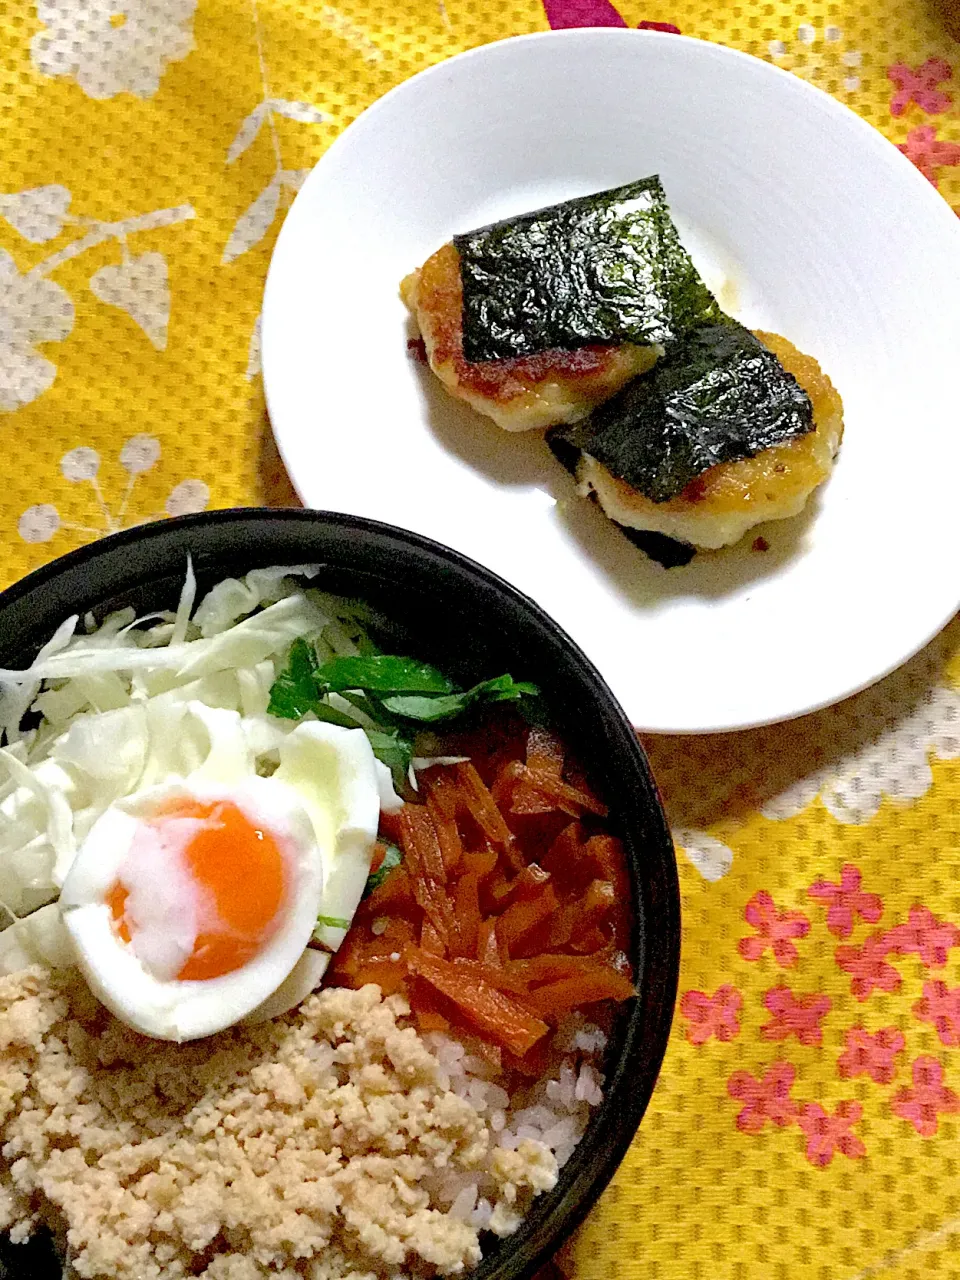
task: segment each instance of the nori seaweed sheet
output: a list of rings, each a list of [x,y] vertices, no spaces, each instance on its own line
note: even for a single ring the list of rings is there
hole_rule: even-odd
[[[667,569],[685,566],[691,562],[697,553],[697,548],[691,544],[654,531],[636,530],[625,526],[617,525],[621,533],[635,546],[645,553],[648,557]]]
[[[720,463],[743,460],[813,429],[813,407],[805,391],[772,353],[743,326],[729,320],[695,330],[669,350],[648,373],[637,377],[580,423],[552,428],[546,437],[554,453],[570,470],[583,450],[640,493],[660,504],[676,497],[701,474]]]
[[[551,349],[574,349],[591,343],[608,344],[669,345],[695,326],[723,315],[678,237],[659,178],[653,177],[515,217],[454,237],[459,256],[463,291],[463,353],[469,363],[533,355]]]

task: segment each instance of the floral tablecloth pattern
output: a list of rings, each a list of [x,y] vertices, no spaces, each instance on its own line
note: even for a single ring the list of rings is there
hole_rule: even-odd
[[[960,214],[960,49],[922,0],[620,0],[300,0],[0,0],[0,425],[5,463],[0,500],[4,584],[69,548],[140,521],[222,505],[296,502],[271,440],[260,379],[259,316],[263,279],[277,231],[303,176],[347,123],[398,81],[463,49],[514,34],[576,25],[654,26],[728,44],[767,59],[824,87],[889,135]],[[685,950],[676,1025],[654,1101],[627,1161],[557,1265],[569,1277],[866,1280],[960,1275],[960,625],[955,624],[896,675],[838,707],[781,727],[709,738],[651,738],[647,744],[681,850]]]

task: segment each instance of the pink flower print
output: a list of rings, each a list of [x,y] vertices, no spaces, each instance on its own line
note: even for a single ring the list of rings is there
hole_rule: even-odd
[[[858,1122],[862,1114],[862,1107],[860,1102],[845,1100],[838,1103],[836,1110],[832,1116],[817,1103],[809,1103],[804,1106],[798,1118],[798,1124],[807,1137],[806,1156],[811,1163],[820,1167],[829,1165],[837,1151],[851,1159],[864,1157],[865,1147],[861,1139],[851,1132],[852,1126]]]
[[[637,25],[637,29],[642,30],[653,30],[681,35],[681,29],[673,24],[646,20],[642,20]]]
[[[851,975],[851,992],[861,1001],[866,1000],[875,989],[890,992],[896,991],[901,986],[901,977],[897,970],[884,959],[888,952],[884,935],[873,934],[866,939],[862,947],[848,946],[838,946],[834,953],[837,966]]]
[[[903,1119],[909,1120],[922,1137],[933,1137],[938,1128],[938,1115],[960,1112],[960,1099],[954,1091],[943,1085],[943,1067],[937,1059],[929,1056],[920,1056],[914,1061],[912,1069],[913,1088],[903,1087],[896,1092],[890,1104],[893,1113]]]
[[[627,24],[610,0],[543,0],[544,8],[549,25],[553,30],[581,27],[626,27]]]
[[[914,1004],[913,1011],[918,1020],[930,1022],[934,1024],[941,1042],[946,1046],[953,1047],[960,1045],[960,988],[949,989],[942,980],[924,983],[922,998]]]
[[[784,1062],[772,1064],[760,1081],[745,1071],[734,1072],[728,1079],[727,1090],[730,1097],[744,1104],[736,1119],[737,1128],[744,1133],[758,1133],[764,1128],[768,1120],[779,1127],[785,1127],[795,1120],[799,1106],[789,1097],[796,1074],[794,1065]]]
[[[952,78],[952,66],[942,59],[930,58],[915,70],[904,64],[895,64],[888,67],[887,76],[897,88],[890,104],[890,113],[898,118],[912,101],[928,114],[939,114],[947,110],[952,104],[952,98],[938,89],[939,84]]]
[[[878,1084],[889,1084],[893,1079],[897,1070],[894,1058],[905,1048],[905,1038],[895,1027],[884,1028],[873,1034],[869,1033],[862,1027],[856,1026],[846,1032],[846,1049],[837,1061],[837,1070],[840,1077],[845,1079],[867,1074]]]
[[[929,125],[917,127],[910,131],[904,144],[898,144],[898,147],[936,188],[938,184],[937,168],[942,167],[951,167],[960,165],[960,144],[938,140],[936,127]]]
[[[781,967],[793,967],[798,961],[798,952],[791,939],[805,937],[810,930],[810,921],[801,911],[778,911],[770,894],[765,891],[757,891],[744,908],[744,917],[757,931],[755,936],[739,939],[738,950],[744,958],[751,961],[759,960],[768,948],[772,949],[774,958]]]
[[[765,1006],[773,1016],[772,1020],[761,1028],[762,1037],[769,1040],[783,1040],[794,1034],[803,1045],[820,1045],[822,1041],[821,1019],[829,1012],[831,1005],[829,997],[812,994],[806,995],[795,995],[787,986],[780,986],[767,991],[764,1000]]]
[[[941,968],[946,964],[950,949],[960,944],[960,929],[948,921],[941,921],[925,906],[913,906],[909,912],[908,920],[885,933],[887,951],[900,955],[917,954],[926,968]]]
[[[846,863],[841,869],[841,878],[838,884],[821,880],[814,882],[808,890],[808,896],[827,904],[827,927],[836,937],[845,938],[851,935],[857,915],[870,923],[876,923],[882,915],[883,907],[879,895],[861,892],[861,871],[855,866]]]
[[[739,991],[729,984],[720,985],[712,997],[700,991],[692,990],[685,992],[680,1003],[680,1013],[690,1024],[685,1034],[689,1042],[695,1045],[702,1045],[713,1037],[722,1042],[727,1042],[739,1035],[740,1029],[737,1015],[743,1004],[743,999]]]

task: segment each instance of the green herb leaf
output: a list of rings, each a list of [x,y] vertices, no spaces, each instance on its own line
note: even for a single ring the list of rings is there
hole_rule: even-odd
[[[317,925],[320,926],[345,930],[349,928],[351,921],[347,918],[319,915],[317,919]]]
[[[347,713],[318,699],[310,709],[318,720],[349,729],[356,729],[361,727],[360,723]]]
[[[362,897],[366,897],[384,881],[393,869],[400,865],[402,861],[402,855],[398,848],[391,844],[386,846],[386,852],[379,868],[368,877]]]
[[[366,729],[366,733],[375,757],[391,770],[395,786],[399,790],[408,784],[408,772],[413,753],[413,743],[397,731],[386,731]]]
[[[568,201],[456,236],[463,289],[463,352],[469,362],[529,356],[554,348],[575,349],[591,343],[670,344],[696,325],[720,319],[722,314],[678,236],[659,177],[653,176],[624,186]]]
[[[271,686],[268,713],[279,718],[290,719],[300,719],[310,712],[314,713],[319,720],[352,729],[359,727],[357,720],[323,700],[317,677],[319,667],[313,647],[302,638],[297,638],[292,645],[286,666]]]
[[[741,325],[729,321],[702,327],[677,344],[646,374],[635,379],[583,421],[551,430],[547,442],[565,466],[587,451],[612,473],[657,504],[678,496],[698,475],[721,463],[741,460],[810,431],[814,425],[811,401],[796,379],[784,369],[775,355]]]
[[[425,693],[446,693],[452,690],[451,682],[436,667],[410,658],[390,655],[371,655],[356,657],[337,657],[323,664],[316,674],[321,688],[329,691],[358,690],[380,694]]]
[[[308,711],[315,710],[320,698],[320,694],[316,679],[318,665],[313,648],[303,638],[297,638],[292,644],[286,666],[271,686],[268,708],[268,713],[278,718],[291,719],[301,719]]]
[[[449,720],[461,715],[472,705],[478,702],[492,702],[515,701],[525,697],[537,697],[540,689],[534,684],[514,681],[508,674],[477,684],[467,691],[431,697],[417,696],[394,696],[383,699],[383,704],[388,711],[411,720],[430,723]]]

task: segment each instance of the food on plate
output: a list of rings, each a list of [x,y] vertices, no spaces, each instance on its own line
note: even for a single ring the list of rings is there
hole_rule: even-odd
[[[458,254],[453,244],[447,244],[430,257],[419,270],[406,277],[400,286],[403,299],[416,318],[431,369],[452,395],[462,400],[506,430],[521,431],[576,421],[627,383],[632,377],[650,367],[656,358],[655,349],[627,343],[608,346],[588,343],[574,350],[550,349],[531,356],[470,363],[463,354],[462,287]]]
[[[659,177],[652,177],[623,187],[572,200],[457,236],[402,282],[401,294],[416,319],[431,367],[449,391],[506,429],[517,431],[577,421],[654,363],[664,344],[721,313],[675,232]]]
[[[842,404],[819,365],[776,334],[753,334],[724,313],[699,275],[673,224],[660,180],[655,177],[562,203],[454,237],[402,284],[401,293],[416,318],[430,367],[450,391],[509,430],[549,427],[548,444],[578,479],[581,495],[593,497],[631,540],[664,565],[686,564],[696,551],[732,545],[758,523],[797,515],[830,472],[842,437]]]
[[[454,237],[463,285],[464,356],[472,362],[535,354],[551,348],[575,349],[590,341],[606,343],[629,342],[643,346],[665,346],[683,337],[687,332],[722,316],[718,305],[700,277],[674,226],[660,179],[654,176],[613,189],[571,200]]]
[[[754,335],[731,321],[696,331],[667,354],[647,377],[636,380],[582,423],[550,432],[547,439],[555,454],[575,475],[582,495],[594,495],[606,515],[626,529],[660,536],[680,545],[673,548],[648,544],[652,554],[692,555],[695,548],[715,549],[735,543],[756,524],[798,515],[815,489],[829,476],[843,434],[842,402],[818,364],[779,335],[760,332]]]
[[[629,958],[630,898],[624,851],[607,826],[607,807],[544,719],[536,686],[503,673],[460,688],[438,666],[404,654],[388,618],[311,586],[317,566],[261,569],[216,584],[200,601],[189,569],[176,612],[68,619],[24,671],[0,670],[0,899],[10,921],[0,934],[0,1221],[16,1243],[45,1227],[57,1234],[74,1274],[96,1280],[310,1276],[317,1280],[459,1273],[481,1261],[484,1233],[511,1235],[536,1194],[551,1189],[602,1097],[602,1057],[615,1006],[635,995]]]

